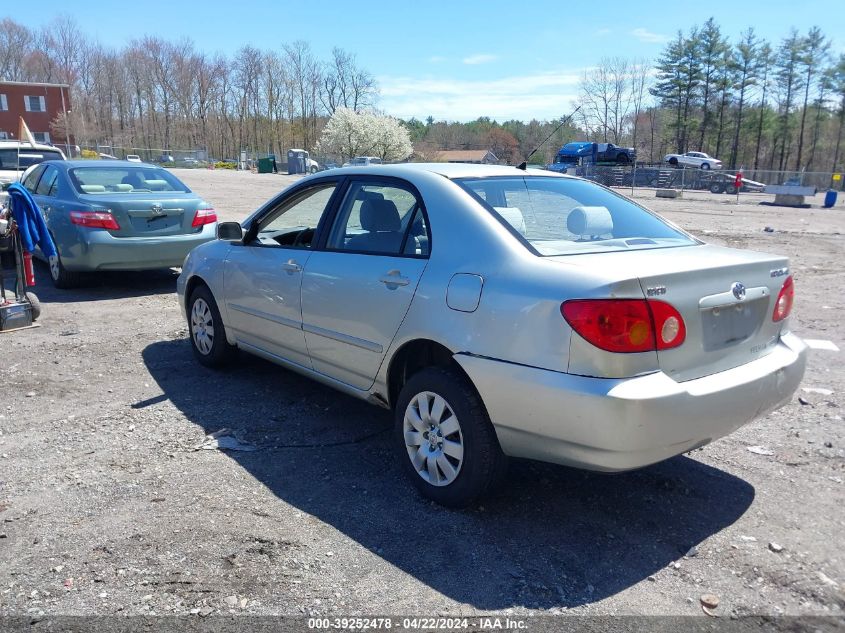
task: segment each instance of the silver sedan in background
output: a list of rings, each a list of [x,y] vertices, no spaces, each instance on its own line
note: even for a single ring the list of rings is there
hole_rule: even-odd
[[[448,506],[466,505],[490,489],[504,474],[506,456],[530,458],[600,471],[619,471],[641,467],[698,448],[789,401],[804,373],[806,347],[788,328],[795,289],[786,257],[707,245],[630,200],[592,182],[546,172],[494,166],[447,164],[408,164],[332,170],[303,179],[261,207],[242,223],[222,223],[217,239],[191,251],[176,286],[197,360],[210,367],[229,361],[237,349],[250,352],[395,412],[395,447],[404,470],[423,495]]]

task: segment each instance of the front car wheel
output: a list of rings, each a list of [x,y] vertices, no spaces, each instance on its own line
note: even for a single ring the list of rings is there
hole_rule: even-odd
[[[225,329],[216,303],[209,289],[202,284],[193,291],[188,302],[187,310],[188,314],[189,335],[193,351],[198,361],[202,364],[209,367],[221,367],[230,361],[237,349],[226,341]]]

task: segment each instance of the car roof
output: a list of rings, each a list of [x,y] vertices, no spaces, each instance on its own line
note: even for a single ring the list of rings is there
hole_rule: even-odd
[[[44,164],[54,164],[61,165],[69,169],[80,167],[122,167],[131,166],[136,169],[138,168],[155,169],[162,169],[155,165],[144,163],[131,162],[126,160],[100,159],[75,159],[77,160],[55,161],[44,161]]]
[[[27,149],[61,151],[60,149],[51,145],[36,142],[34,146],[28,142],[22,142],[17,140],[5,139],[0,141],[0,148],[6,149],[13,148],[15,149],[19,147],[23,150]]]
[[[399,164],[385,164],[351,168],[341,168],[320,173],[324,175],[340,172],[359,175],[364,174],[395,176],[400,177],[409,176],[414,173],[427,172],[438,174],[450,179],[459,178],[476,178],[510,176],[525,176],[526,174],[566,178],[567,176],[546,170],[532,169],[524,171],[512,166],[489,165],[462,163],[401,163]]]

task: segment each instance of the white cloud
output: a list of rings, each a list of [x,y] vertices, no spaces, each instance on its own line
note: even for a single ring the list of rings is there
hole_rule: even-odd
[[[498,58],[496,55],[486,54],[476,54],[465,58],[462,60],[464,64],[471,65],[475,65],[487,63],[494,61]]]
[[[666,43],[669,39],[667,36],[649,31],[647,29],[640,27],[631,31],[630,34],[642,42],[649,43]]]
[[[500,121],[513,119],[527,121],[532,119],[551,120],[566,115],[572,108],[572,104],[577,97],[578,85],[582,71],[568,70],[567,71],[535,73],[530,75],[505,77],[492,80],[463,80],[441,77],[425,77],[421,78],[384,76],[378,78],[381,95],[379,105],[386,113],[405,119],[415,117],[422,120],[431,115],[435,120],[470,121],[484,115]]]

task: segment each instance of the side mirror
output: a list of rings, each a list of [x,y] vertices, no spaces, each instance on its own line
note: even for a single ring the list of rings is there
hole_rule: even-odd
[[[243,238],[243,231],[241,225],[237,222],[233,222],[232,221],[219,223],[217,226],[217,239],[228,241],[241,241]]]

